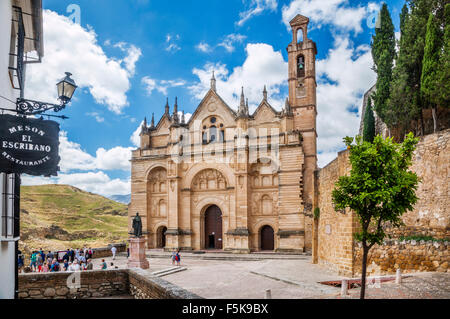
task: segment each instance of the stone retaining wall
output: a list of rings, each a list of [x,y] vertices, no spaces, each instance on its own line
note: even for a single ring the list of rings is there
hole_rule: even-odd
[[[450,236],[450,185],[449,181],[450,171],[450,128],[421,138],[413,155],[411,170],[417,173],[420,181],[416,193],[419,199],[413,210],[402,215],[403,226],[399,228],[393,228],[386,225],[385,230],[390,237],[397,240],[402,237],[417,236],[430,236],[436,239],[448,240]],[[336,212],[332,204],[331,193],[339,177],[348,174],[350,170],[349,155],[348,151],[341,151],[335,160],[317,172],[317,179],[318,188],[317,201],[320,212],[317,235],[317,262],[345,276],[353,276],[361,271],[360,259],[361,252],[352,235],[360,230],[357,216],[351,211]],[[450,262],[448,254],[436,249],[435,244],[423,244],[417,245],[409,243],[405,244],[399,244],[397,248],[389,244],[371,248],[373,259],[383,271],[390,272],[394,271],[396,263],[404,271],[436,271],[446,269],[446,262]]]
[[[18,295],[20,299],[80,299],[101,298],[124,295],[132,295],[136,299],[199,299],[202,298],[151,274],[148,270],[136,269],[121,269],[117,270],[102,270],[75,272],[35,273],[19,274],[19,293]]]
[[[370,249],[368,256],[368,274],[390,274],[395,273],[398,268],[405,273],[422,271],[427,272],[431,271],[446,272],[450,272],[449,266],[450,258],[450,242],[447,241],[443,242],[421,241],[410,240],[406,241],[388,240],[382,246],[376,245]],[[362,248],[361,244],[357,244],[355,248],[354,262],[355,266],[355,270],[354,274],[361,274],[362,252]]]
[[[93,248],[94,254],[93,253],[93,258],[101,258],[113,256],[112,255],[111,249],[113,245],[117,248],[117,252],[115,253],[126,252],[126,243],[120,243],[118,244],[111,244],[106,247],[98,248]]]
[[[136,299],[204,299],[197,295],[170,283],[158,277],[150,275],[148,271],[140,269],[134,269],[129,272],[129,286],[130,294]]]
[[[103,270],[101,271],[65,272],[43,273],[31,273],[19,275],[19,293],[18,295],[20,299],[82,299],[123,295],[128,293],[128,274],[126,270]],[[80,276],[78,282],[76,276]]]

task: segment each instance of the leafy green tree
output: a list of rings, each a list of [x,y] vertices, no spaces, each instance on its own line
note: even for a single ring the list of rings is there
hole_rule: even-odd
[[[437,105],[439,102],[439,93],[442,88],[439,86],[440,68],[440,58],[442,50],[442,33],[433,13],[430,13],[427,25],[427,29],[425,42],[424,55],[422,64],[421,85],[421,92],[426,106],[431,104],[433,116],[433,130],[435,133],[437,128],[436,109]]]
[[[443,49],[440,58],[439,68],[440,72],[438,80],[438,84],[439,88],[437,95],[438,95],[438,104],[443,107],[450,108],[450,3],[445,4],[445,12],[443,20],[444,37],[443,38]]]
[[[368,98],[367,107],[364,115],[363,124],[363,140],[368,142],[372,142],[375,136],[375,120],[373,111],[371,98],[370,97]]]
[[[378,115],[385,122],[390,120],[386,117],[387,103],[390,93],[390,88],[392,80],[392,70],[396,54],[395,47],[395,38],[394,27],[387,5],[384,3],[381,9],[379,17],[379,28],[376,28],[375,34],[372,40],[372,55],[374,63],[374,70],[377,74],[376,91],[373,96],[374,97],[375,109]]]
[[[409,12],[407,4],[405,3],[400,14],[400,32],[403,33],[405,28],[405,24],[407,20]]]
[[[420,129],[420,134],[424,135],[423,126],[423,115],[422,110],[426,105],[421,93],[421,83],[422,65],[424,53],[427,24],[430,12],[441,12],[441,7],[443,7],[444,0],[408,0],[408,10],[402,10],[401,19],[401,37],[398,58],[393,73],[393,79],[391,93],[388,101],[389,117],[404,133],[412,130],[412,121],[416,122],[416,128]],[[385,123],[389,125],[393,123]]]
[[[369,250],[376,244],[381,244],[386,235],[383,229],[384,223],[389,223],[395,227],[402,225],[401,215],[412,209],[418,199],[415,193],[418,183],[418,176],[409,170],[412,160],[412,154],[419,139],[409,132],[402,144],[395,143],[392,138],[383,139],[379,134],[375,137],[373,143],[363,141],[360,136],[356,136],[356,144],[352,144],[354,139],[350,137],[343,138],[350,153],[350,162],[352,167],[349,175],[340,177],[332,193],[332,199],[336,212],[348,208],[355,212],[358,217],[361,227],[360,231],[355,234],[355,239],[361,242],[363,250],[362,267],[361,293],[360,298],[364,300],[365,294],[367,259]]]

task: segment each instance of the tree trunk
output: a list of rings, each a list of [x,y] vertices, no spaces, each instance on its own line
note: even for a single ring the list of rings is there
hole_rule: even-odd
[[[437,120],[436,111],[436,107],[434,107],[432,108],[433,124],[433,132],[436,133],[437,129]]]
[[[366,278],[367,262],[368,250],[369,250],[367,246],[365,241],[363,241],[363,256],[362,261],[361,284],[360,299],[364,299],[365,298]]]
[[[421,108],[420,113],[420,133],[422,137],[424,134],[424,124],[423,111]]]

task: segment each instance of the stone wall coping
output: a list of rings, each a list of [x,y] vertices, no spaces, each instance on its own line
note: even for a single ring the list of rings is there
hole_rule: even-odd
[[[152,275],[148,270],[144,270],[139,268],[132,268],[127,270],[128,272],[144,282],[148,282],[151,284],[157,284],[162,288],[167,291],[168,295],[169,295],[175,299],[205,299],[197,295],[184,289],[169,282],[159,277]]]
[[[405,240],[401,241],[397,239],[398,240],[385,240],[382,245],[378,245],[381,246],[387,246],[408,245],[413,245],[411,246],[420,245],[424,245],[429,246],[440,247],[441,245],[445,246],[449,246],[450,242],[448,241],[430,241],[432,240],[426,241],[422,240],[418,241],[414,240]],[[363,245],[359,242],[356,242],[356,244],[360,249]]]

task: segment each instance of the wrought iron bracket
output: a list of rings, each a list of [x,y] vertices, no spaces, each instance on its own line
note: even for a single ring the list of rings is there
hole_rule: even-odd
[[[63,101],[58,105],[49,103],[31,100],[24,99],[22,98],[18,98],[16,104],[16,109],[17,113],[25,115],[32,115],[41,114],[49,110],[54,110],[54,112],[58,112],[64,109],[67,103]]]

